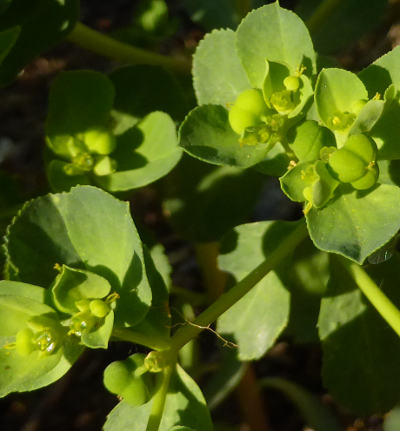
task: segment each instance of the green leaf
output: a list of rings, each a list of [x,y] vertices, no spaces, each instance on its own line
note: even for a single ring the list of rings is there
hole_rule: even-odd
[[[284,268],[280,267],[277,271],[270,272],[248,293],[218,319],[218,331],[231,338],[239,345],[239,359],[244,360],[258,359],[263,356],[276,340],[288,323],[290,307],[290,295],[283,282],[280,272]],[[297,226],[296,222],[279,222],[261,222],[241,225],[237,227],[224,238],[221,245],[221,253],[219,259],[219,265],[222,270],[232,273],[237,281],[240,280],[265,260],[286,235],[290,234]]]
[[[171,318],[169,306],[169,296],[168,291],[172,282],[170,278],[171,268],[167,257],[161,244],[156,244],[150,251],[144,245],[144,257],[147,275],[152,291],[152,302],[149,311],[144,318],[134,329],[151,337],[154,333],[157,337],[168,337],[170,333],[171,323]]]
[[[280,7],[278,2],[260,8],[249,13],[239,26],[237,32],[237,46],[239,55],[253,87],[261,88],[264,80],[265,72],[265,60],[284,63],[288,65],[293,74],[300,65],[306,66],[309,74],[315,72],[315,55],[311,39],[305,25],[301,19],[292,12]]]
[[[330,68],[324,69],[320,72],[316,85],[315,92],[315,101],[318,113],[322,121],[327,127],[331,127],[332,118],[339,113],[352,112],[352,104],[362,99],[366,99],[368,95],[363,83],[356,75],[343,69]]]
[[[300,124],[299,126],[291,128],[288,133],[288,139],[290,147],[293,151],[300,162],[314,161],[320,158],[320,151],[323,146],[334,146],[336,145],[334,136],[331,131],[327,128],[319,125],[316,121],[309,120]]]
[[[15,26],[0,32],[0,64],[1,64],[8,54],[14,45],[20,33],[21,28],[19,26]]]
[[[83,350],[73,337],[63,336],[61,345],[57,346],[55,351],[50,354],[41,354],[37,349],[25,356],[20,355],[15,348],[5,347],[9,343],[15,342],[15,337],[18,331],[27,327],[28,320],[42,316],[54,320],[55,326],[59,326],[57,322],[58,316],[52,308],[44,304],[45,296],[44,289],[28,284],[10,281],[0,281],[0,307],[1,311],[0,340],[0,359],[2,366],[0,372],[0,398],[12,392],[30,391],[48,385],[58,379],[67,372]],[[62,332],[61,326],[57,329]]]
[[[82,344],[90,348],[100,348],[107,349],[109,340],[111,336],[114,322],[114,312],[110,311],[104,319],[99,327],[94,330],[82,333],[81,338]]]
[[[400,159],[400,147],[398,144],[400,137],[400,129],[397,127],[400,116],[400,94],[398,93],[394,99],[386,102],[383,113],[370,132],[371,137],[375,140],[378,148],[378,159],[387,160]]]
[[[359,113],[356,119],[349,132],[350,135],[353,134],[365,133],[371,131],[382,115],[384,111],[385,105],[385,101],[381,100],[369,100]]]
[[[120,68],[112,72],[109,77],[113,84],[115,89],[115,102],[114,107],[116,111],[130,117],[132,124],[144,117],[150,112],[155,111],[163,111],[168,113],[176,120],[182,120],[189,108],[188,103],[182,90],[175,78],[169,73],[160,67],[145,65],[137,65]]]
[[[200,162],[196,159],[185,156],[177,168],[167,178],[166,192],[164,206],[175,229],[187,239],[199,242],[218,240],[222,235],[235,226],[245,221],[252,211],[263,186],[265,177],[251,170],[245,170],[229,166],[217,167]]]
[[[236,351],[232,349],[227,349],[225,347],[221,353],[222,359],[218,364],[218,372],[213,374],[207,381],[207,383],[204,388],[204,393],[208,407],[212,410],[219,406],[232,392],[237,386],[241,380],[247,368],[247,364],[240,361],[237,357]]]
[[[8,231],[6,249],[8,263],[14,270],[13,278],[43,286],[49,286],[55,276],[54,263],[63,264],[87,269],[105,278],[122,297],[117,302],[116,314],[120,322],[128,322],[132,325],[140,321],[147,312],[151,301],[151,293],[143,260],[142,246],[135,227],[130,216],[128,205],[119,201],[101,190],[88,186],[73,188],[70,193],[56,194],[38,198],[27,204],[15,219]]]
[[[398,46],[391,51],[378,59],[366,68],[361,71],[358,75],[365,85],[368,91],[370,97],[374,97],[378,93],[382,96],[387,88],[392,84],[394,84],[397,90],[400,90],[400,47]]]
[[[0,295],[12,295],[25,297],[41,303],[45,303],[46,291],[41,287],[26,283],[8,280],[0,280]]]
[[[306,216],[310,236],[317,248],[329,252],[340,254],[358,263],[362,263],[371,254],[387,242],[396,234],[400,227],[400,189],[394,186],[382,184],[367,192],[351,191],[342,186],[342,194],[322,209],[311,209]]]
[[[56,140],[57,137],[70,136],[87,130],[94,127],[102,126],[106,126],[110,119],[110,111],[113,105],[114,97],[114,89],[112,83],[104,74],[93,71],[71,71],[60,73],[53,82],[51,86],[49,98],[49,108],[46,123],[46,134],[48,138],[48,143],[51,149],[57,154],[65,157],[65,143]]]
[[[326,297],[322,301],[318,325],[323,349],[323,380],[330,392],[339,402],[357,413],[365,415],[386,411],[394,405],[399,399],[400,376],[398,372],[398,359],[400,355],[400,345],[398,337],[377,312],[364,298],[360,290],[356,289],[354,283],[343,269],[336,264],[331,269],[331,276]],[[379,265],[371,265],[370,273],[377,283],[393,300],[398,299],[398,266],[399,262],[397,257],[396,265],[390,262]]]
[[[275,389],[283,393],[298,408],[306,422],[314,431],[340,431],[344,429],[339,426],[337,421],[333,415],[323,403],[318,400],[314,395],[302,387],[294,383],[282,378],[264,378],[259,381],[260,386]]]
[[[236,35],[232,30],[226,29],[216,30],[206,35],[204,39],[199,43],[193,58],[193,83],[196,93],[197,100],[199,105],[208,104],[218,104],[226,107],[234,102],[239,94],[245,90],[251,88],[247,76],[238,56],[235,45]]]
[[[162,420],[158,431],[169,431],[174,426],[183,426],[203,431],[212,431],[212,425],[209,412],[206,405],[203,395],[197,385],[185,371],[178,366],[177,371],[173,374],[166,400]],[[147,422],[149,418],[152,401],[139,407],[134,407],[124,402],[119,403],[110,413],[104,426],[104,431],[125,431],[132,428],[136,431],[146,431]]]
[[[75,302],[85,298],[104,298],[110,292],[111,287],[108,281],[104,278],[92,272],[79,269],[76,269],[63,265],[60,273],[56,278],[52,287],[53,299],[57,309],[65,313],[73,314],[78,311],[78,309]]]
[[[258,163],[265,159],[269,149],[269,144],[258,144],[254,146],[245,145],[241,146],[239,142],[239,135],[234,132],[231,127],[228,118],[228,112],[224,107],[217,105],[204,105],[195,108],[188,115],[182,124],[179,133],[179,138],[180,144],[186,152],[194,157],[212,164],[244,167],[249,167]]]
[[[280,177],[280,182],[282,190],[288,198],[295,202],[305,202],[305,197],[303,193],[305,187],[312,185],[314,178],[309,179],[306,175],[307,172],[311,170],[313,171],[314,162],[300,162],[293,168],[287,171],[284,176]]]
[[[321,297],[326,291],[327,282],[329,277],[329,254],[322,252],[315,248],[311,240],[308,238],[295,249],[291,264],[291,269],[288,275],[286,283],[290,288],[291,297],[290,312],[290,318],[285,333],[292,337],[294,337],[297,343],[301,343],[318,342],[317,324]]]
[[[122,134],[117,137],[117,148],[112,154],[113,159],[117,161],[117,172],[104,176],[98,176],[93,179],[103,188],[112,192],[128,190],[144,186],[159,179],[173,169],[180,159],[182,154],[182,150],[178,145],[175,125],[171,118],[166,114],[162,112],[153,112],[145,117],[142,121]]]
[[[33,2],[29,0],[13,0],[7,8],[0,16],[0,31],[4,31],[16,26],[20,26],[20,33],[18,38],[10,51],[4,60],[0,68],[0,84],[3,85],[11,81],[19,73],[21,69],[37,55],[60,42],[73,28],[78,18],[79,12],[79,0],[36,0]]]

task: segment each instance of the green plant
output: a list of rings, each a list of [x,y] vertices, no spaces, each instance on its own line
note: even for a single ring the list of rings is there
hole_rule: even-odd
[[[107,431],[209,431],[214,427],[202,391],[179,363],[189,371],[195,367],[196,335],[207,329],[236,350],[222,359],[226,368],[211,381],[226,392],[207,397],[212,400],[226,396],[232,388],[228,382],[243,376],[242,362],[261,359],[284,332],[295,340],[320,341],[323,350],[322,381],[337,402],[359,414],[385,413],[399,402],[400,312],[397,239],[400,228],[399,141],[400,96],[399,47],[356,74],[339,68],[321,68],[307,27],[297,15],[274,2],[248,13],[236,30],[212,30],[199,44],[193,58],[193,81],[198,105],[183,118],[189,104],[176,78],[153,65],[163,66],[179,73],[187,71],[187,60],[152,54],[98,34],[76,22],[76,2],[50,2],[51,7],[28,6],[27,1],[15,0],[0,10],[1,83],[8,82],[33,55],[65,36],[83,46],[118,59],[147,65],[130,65],[107,74],[88,70],[61,72],[51,85],[45,131],[46,139],[45,162],[49,183],[54,193],[31,200],[19,210],[7,228],[4,245],[4,280],[0,281],[0,395],[33,390],[51,384],[67,372],[85,349],[107,349],[111,341],[126,341],[142,345],[146,351],[109,364],[104,372],[104,386],[122,401],[111,412],[103,428]],[[167,190],[165,206],[178,230],[196,242],[219,240],[197,249],[210,290],[206,298],[174,288],[181,298],[182,326],[171,334],[170,296],[174,294],[167,259],[159,247],[143,243],[133,222],[128,204],[107,193],[129,192],[168,175],[174,185]],[[283,194],[302,205],[304,216],[296,221],[267,221],[239,224],[254,203],[264,175],[278,177]],[[266,378],[261,384],[281,390],[294,402],[315,430],[336,431],[341,428],[332,416],[309,392],[283,379]],[[41,25],[47,38],[26,48],[23,42]],[[219,167],[199,166],[186,157],[172,174],[182,155],[182,148],[189,156]],[[37,12],[32,22],[15,11],[22,5]],[[214,261],[219,247],[218,268],[229,275],[229,290]],[[320,9],[310,28],[328,12]],[[208,302],[197,317],[192,309]],[[163,17],[164,2],[152,2],[159,5]],[[396,419],[395,409],[388,424]]]

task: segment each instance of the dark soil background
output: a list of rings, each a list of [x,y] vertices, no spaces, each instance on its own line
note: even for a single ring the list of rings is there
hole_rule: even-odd
[[[31,63],[14,83],[0,91],[0,170],[7,173],[7,178],[0,182],[9,196],[9,202],[14,209],[24,200],[49,192],[42,159],[44,146],[43,126],[46,115],[48,91],[52,79],[62,70],[85,68],[108,71],[115,67],[114,63],[67,43],[63,43]],[[63,378],[51,386],[31,393],[10,395],[0,402],[0,430],[5,431],[100,431],[107,414],[118,401],[102,386],[102,372],[111,361],[125,358],[141,348],[127,343],[111,343],[109,350],[87,351]],[[320,397],[325,404],[330,405],[348,431],[381,431],[382,417],[357,418],[338,407],[325,392],[320,381],[320,351],[318,345],[295,345],[288,339],[281,339],[263,360],[256,363],[251,372],[253,376],[282,376],[302,385]],[[193,291],[202,291],[202,277],[195,260],[193,247],[172,230],[160,205],[159,186],[155,185],[140,190],[133,195],[136,223],[151,231],[164,246],[173,266],[175,284]],[[339,54],[339,61],[345,67],[356,71],[400,42],[399,2],[393,0],[384,19],[377,29]],[[81,18],[84,23],[100,31],[109,32],[128,25],[138,1],[128,0],[81,0]],[[176,32],[159,45],[160,52],[185,51],[190,53],[204,34],[203,30],[191,22],[179,0],[168,1],[171,18],[178,18],[180,23]],[[276,431],[306,431],[301,418],[293,406],[278,392],[269,390],[264,393],[262,402],[272,429]],[[298,216],[298,209],[283,198],[275,184],[269,182],[256,207],[251,220],[261,220],[279,217],[290,218]],[[262,431],[249,427],[246,401],[233,394],[212,413],[216,422],[231,423],[237,431]],[[201,336],[202,359],[211,364],[217,355],[215,347],[219,342],[210,332]],[[11,207],[10,214],[0,215],[0,235],[4,233],[5,226],[13,212]],[[280,5],[293,9],[297,1],[282,1]],[[280,208],[278,215],[275,208]]]

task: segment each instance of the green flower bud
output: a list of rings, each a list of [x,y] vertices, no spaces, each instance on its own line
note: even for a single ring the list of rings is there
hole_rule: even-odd
[[[365,175],[358,180],[354,182],[350,183],[355,189],[360,190],[367,190],[374,186],[376,184],[379,174],[379,170],[377,165],[374,165],[369,167]]]
[[[299,89],[300,85],[300,81],[299,77],[291,75],[291,76],[286,77],[283,82],[284,85],[287,90],[292,91],[296,91]]]
[[[99,318],[102,318],[108,315],[111,310],[110,305],[100,299],[95,299],[91,301],[90,300],[89,309],[90,307],[90,312],[95,316]]]
[[[103,156],[98,159],[93,169],[94,174],[98,176],[102,176],[109,175],[116,171],[116,167],[117,165],[116,161],[108,156]]]
[[[18,354],[22,356],[26,356],[30,354],[31,352],[35,350],[35,347],[32,341],[34,336],[33,332],[28,328],[24,328],[17,333],[16,338],[16,349]]]
[[[242,135],[246,128],[258,125],[261,121],[261,117],[267,114],[268,109],[265,103],[261,90],[255,89],[249,89],[241,93],[236,100],[229,112],[229,121],[232,128],[238,134]]]
[[[92,129],[87,131],[82,135],[82,139],[88,150],[92,153],[103,155],[107,155],[111,153],[115,150],[116,146],[116,139],[114,135],[105,128],[99,128]]]

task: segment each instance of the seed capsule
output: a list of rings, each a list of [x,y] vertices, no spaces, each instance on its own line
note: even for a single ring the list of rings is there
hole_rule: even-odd
[[[89,305],[90,311],[94,316],[101,318],[105,317],[111,310],[110,306],[106,303],[103,301],[99,299],[95,299],[91,301]]]
[[[255,89],[249,89],[241,93],[236,100],[229,112],[229,121],[232,128],[236,133],[242,135],[246,128],[255,126],[261,123],[261,117],[266,115],[268,110],[263,97],[261,90]]]
[[[123,361],[115,361],[108,365],[104,372],[103,378],[103,382],[106,388],[111,392],[115,394],[120,394],[128,384],[131,377],[131,373],[128,368],[126,363]]]
[[[297,91],[300,85],[300,79],[296,76],[289,76],[284,79],[283,83],[286,89],[292,91]]]
[[[144,404],[149,398],[149,391],[145,383],[142,378],[136,378],[131,380],[129,384],[125,387],[119,395],[123,398],[123,400],[134,406],[138,406]]]
[[[374,186],[376,184],[379,174],[379,170],[376,164],[373,166],[369,167],[366,173],[363,177],[356,181],[351,183],[351,184],[355,189],[360,190],[367,190]]]
[[[349,137],[345,143],[343,148],[357,155],[368,164],[376,158],[376,153],[377,149],[375,144],[373,140],[368,138],[366,135],[360,134],[354,134]]]
[[[365,161],[357,155],[350,151],[344,148],[341,148],[330,156],[328,163],[336,175],[339,180],[344,183],[351,183],[359,179],[365,175],[367,167]]]

